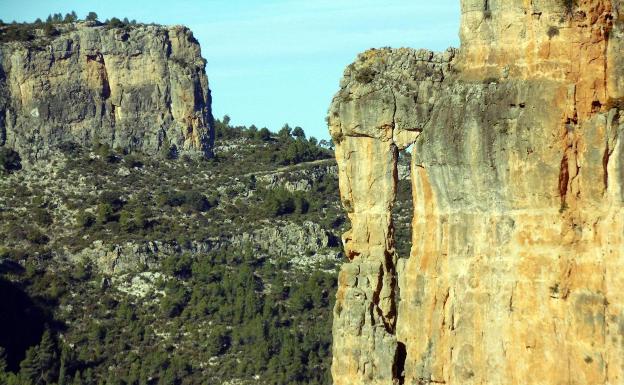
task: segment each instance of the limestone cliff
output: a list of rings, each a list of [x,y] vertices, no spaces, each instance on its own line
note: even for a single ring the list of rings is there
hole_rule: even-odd
[[[32,159],[41,158],[60,146],[69,143],[90,146],[96,142],[109,145],[113,148],[137,149],[152,155],[164,147],[176,146],[177,150],[209,156],[212,150],[213,136],[210,92],[205,71],[205,61],[201,56],[199,45],[188,28],[177,26],[171,27],[139,25],[121,28],[83,23],[56,26],[62,29],[59,36],[46,37],[41,29],[35,41],[0,43],[0,145],[14,148],[24,157]]]
[[[440,53],[402,49],[369,50],[348,67],[329,111],[329,128],[336,145],[342,200],[353,226],[342,238],[350,261],[341,268],[334,318],[333,374],[335,385],[358,384],[624,384],[624,282],[620,277],[624,264],[624,165],[621,160],[624,123],[624,39],[624,2],[613,0],[544,1],[488,0],[462,0],[461,48]],[[397,189],[397,152],[413,144],[411,173],[414,207],[411,255],[396,255],[391,213]]]

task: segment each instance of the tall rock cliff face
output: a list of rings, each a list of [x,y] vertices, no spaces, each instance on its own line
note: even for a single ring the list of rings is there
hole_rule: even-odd
[[[40,37],[31,42],[10,42],[0,44],[0,145],[14,148],[24,157],[34,159],[44,157],[66,142],[89,146],[96,142],[131,150],[140,150],[152,155],[164,147],[176,146],[179,151],[211,156],[213,140],[213,124],[210,92],[205,71],[205,60],[201,57],[200,46],[186,27],[134,26],[127,28],[114,28],[77,23],[64,30],[59,36],[48,38],[39,30]]]
[[[624,2],[604,0],[552,1],[462,0],[461,49],[437,53],[407,49],[372,50],[360,55],[347,69],[329,113],[330,130],[336,144],[342,200],[353,226],[342,238],[349,261],[341,269],[334,318],[333,378],[336,385],[357,384],[624,384],[624,198],[623,140],[624,130],[624,38]],[[412,145],[411,173],[414,207],[411,255],[396,255],[391,212],[396,193],[398,152]]]

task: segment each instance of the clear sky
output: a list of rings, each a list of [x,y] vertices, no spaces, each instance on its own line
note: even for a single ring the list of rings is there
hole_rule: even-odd
[[[449,46],[458,46],[459,1],[455,0],[212,0],[10,0],[0,0],[0,19],[6,21],[32,21],[38,17],[45,19],[49,13],[76,11],[81,19],[90,11],[95,11],[101,20],[115,16],[132,20],[165,24],[184,24],[191,28],[202,47],[202,55],[208,60],[207,71],[213,96],[213,111],[216,118],[229,113],[234,124],[264,126],[276,132],[286,121],[292,126],[301,125],[308,134],[321,138],[329,138],[324,119],[333,94],[338,90],[338,84],[344,68],[353,61],[357,54],[369,48],[383,46],[424,48],[443,50]]]

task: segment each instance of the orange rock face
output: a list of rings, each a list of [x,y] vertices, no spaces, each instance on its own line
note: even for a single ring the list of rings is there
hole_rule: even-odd
[[[622,161],[624,125],[624,74],[622,40],[624,2],[603,0],[555,1],[462,1],[461,50],[438,54],[412,50],[374,50],[361,55],[348,69],[330,109],[329,126],[337,148],[341,194],[353,226],[343,239],[349,260],[342,268],[334,318],[334,384],[624,384],[624,197],[624,165]],[[396,255],[391,217],[396,190],[396,153],[412,144],[413,233],[411,255]]]

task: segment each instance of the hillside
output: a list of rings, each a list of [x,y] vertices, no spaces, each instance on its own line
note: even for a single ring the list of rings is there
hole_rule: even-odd
[[[50,361],[48,384],[55,382],[60,370],[69,383],[146,384],[248,383],[253,384],[328,384],[331,358],[331,313],[336,289],[336,268],[343,258],[340,235],[346,228],[338,197],[336,166],[330,151],[316,145],[316,140],[290,136],[287,129],[268,135],[252,128],[231,127],[218,120],[214,159],[204,160],[184,156],[152,157],[137,153],[118,153],[105,146],[69,149],[47,160],[0,177],[0,255],[3,289],[19,294],[15,303],[3,303],[1,341],[9,371],[24,374],[29,347],[40,353],[42,333],[50,333],[55,359]]]

